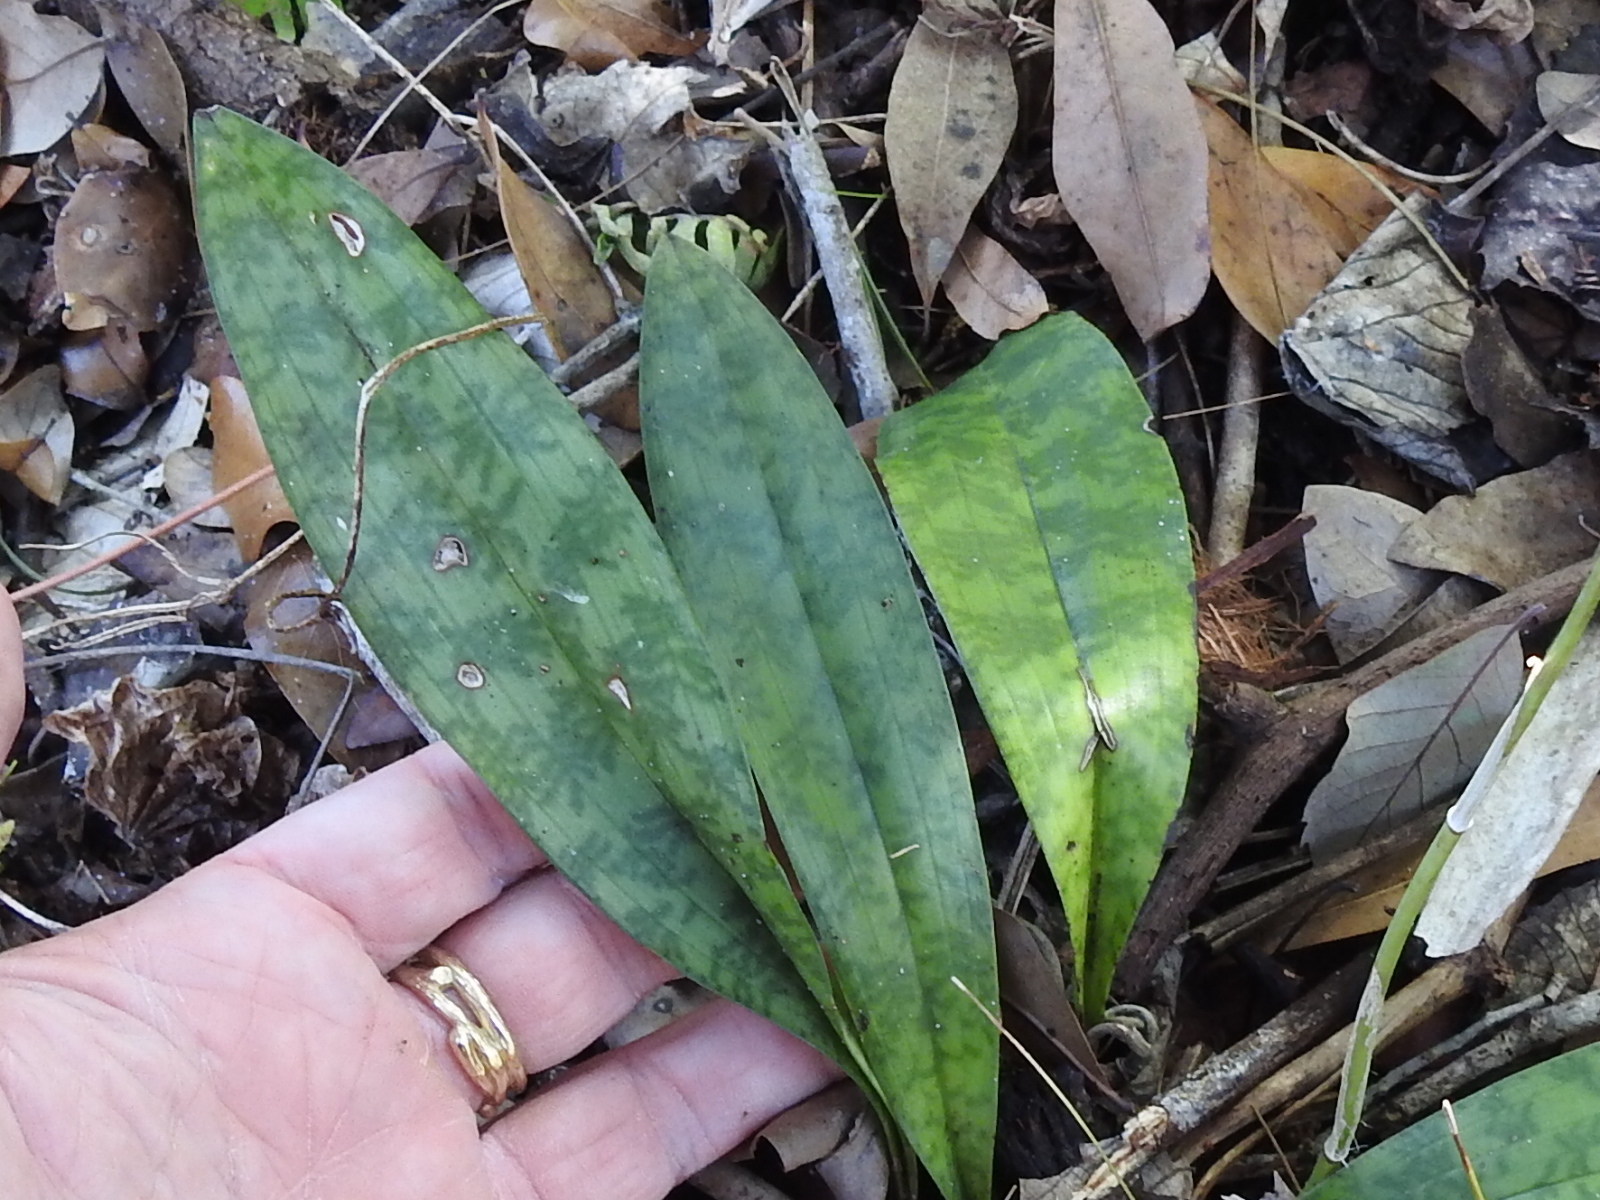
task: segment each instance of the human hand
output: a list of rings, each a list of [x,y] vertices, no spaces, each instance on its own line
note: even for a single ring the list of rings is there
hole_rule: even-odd
[[[480,1132],[474,1111],[483,1096],[448,1051],[444,1021],[386,974],[431,942],[458,956],[482,982],[503,1015],[530,1072],[560,1063],[587,1045],[675,970],[633,942],[560,877],[458,757],[437,745],[301,810],[120,913],[0,956],[0,1172],[6,1200],[157,1197],[420,1199],[654,1200],[768,1119],[838,1075],[823,1057],[751,1013],[720,999],[650,1037],[588,1060]],[[21,646],[10,605],[0,605],[0,736],[10,744],[22,713]]]

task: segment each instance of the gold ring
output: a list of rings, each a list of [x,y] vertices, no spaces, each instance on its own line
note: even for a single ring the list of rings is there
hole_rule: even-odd
[[[449,1025],[448,1043],[459,1065],[485,1095],[477,1111],[481,1117],[490,1117],[527,1085],[527,1076],[506,1023],[479,980],[451,953],[430,945],[392,973],[393,980],[415,993]]]

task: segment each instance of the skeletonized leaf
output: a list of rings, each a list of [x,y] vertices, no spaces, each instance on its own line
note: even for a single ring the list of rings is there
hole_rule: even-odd
[[[1522,659],[1520,640],[1505,626],[1487,628],[1353,700],[1346,713],[1349,736],[1330,772],[1319,782],[1306,803],[1304,842],[1320,863],[1369,836],[1378,836],[1403,823],[1466,782],[1521,693]]]
[[[962,239],[943,279],[947,295],[957,312],[976,333],[991,340],[998,339],[1002,333],[1027,327],[1048,312],[1048,303],[1041,285],[998,243],[973,226]]]
[[[418,713],[469,762],[556,865],[624,929],[693,977],[765,1015],[848,1064],[852,1058],[831,1027],[832,994],[814,937],[771,850],[731,712],[665,550],[630,490],[567,401],[511,340],[493,333],[423,354],[395,372],[375,396],[366,443],[363,520],[354,568],[340,598],[385,669]],[[342,562],[350,535],[355,413],[360,383],[408,347],[479,324],[485,314],[431,251],[362,186],[312,152],[233,113],[217,109],[195,117],[197,223],[217,308],[286,493],[324,567]]]
[[[989,1006],[996,1002],[995,964],[987,883],[961,747],[946,690],[907,565],[882,499],[819,381],[783,329],[754,296],[706,253],[679,239],[664,238],[651,260],[641,341],[641,400],[651,487],[658,523],[726,685],[765,801],[823,945],[866,1061],[909,1140],[949,1200],[983,1200],[989,1195],[998,1052],[994,1029],[950,981],[956,976]]]
[[[699,43],[673,29],[670,10],[658,0],[533,0],[524,14],[523,33],[530,42],[564,51],[573,62],[593,71],[620,60],[635,61],[645,53],[678,56],[693,53]]]
[[[1499,766],[1468,827],[1441,870],[1415,929],[1435,958],[1463,952],[1477,945],[1490,925],[1508,909],[1556,845],[1600,766],[1600,628],[1591,627],[1514,747]]]
[[[1204,293],[1210,272],[1206,209],[1206,142],[1175,58],[1174,44],[1165,23],[1146,0],[1056,0],[1053,168],[1062,199],[1109,274],[1136,330],[1147,339],[1192,313]]]
[[[1104,1001],[1115,960],[1155,869],[1188,772],[1187,734],[1195,712],[1197,671],[1190,547],[1175,470],[1162,442],[1144,430],[1149,409],[1118,353],[1099,332],[1075,315],[1059,315],[1003,339],[984,362],[938,396],[891,416],[880,429],[877,463],[906,537],[940,605],[1058,885],[1082,968],[1082,1002],[1092,1016]],[[1096,738],[1095,706],[1110,739]]]
[[[1329,231],[1342,227],[1342,217],[1318,196],[1299,188],[1269,165],[1246,131],[1211,101],[1195,97],[1210,150],[1209,195],[1214,270],[1229,299],[1256,331],[1273,343],[1338,272],[1343,263]]]
[[[1008,53],[995,35],[979,27],[946,34],[920,19],[911,32],[891,88],[884,134],[890,174],[903,227],[910,245],[913,270],[925,303],[930,303],[965,231],[970,217],[1002,161],[1017,120],[1017,92]]]

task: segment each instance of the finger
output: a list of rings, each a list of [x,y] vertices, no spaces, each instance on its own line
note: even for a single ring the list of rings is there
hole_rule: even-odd
[[[9,601],[0,606],[0,755],[9,749],[16,736],[22,720],[26,697],[23,675],[23,650],[18,619]]]
[[[546,1091],[533,1096],[487,1130],[483,1144],[497,1196],[533,1195],[543,1200],[583,1200],[596,1195],[612,1200],[654,1200],[730,1149],[768,1119],[839,1077],[838,1069],[812,1049],[752,1013],[726,1001],[717,1001],[659,1032],[592,1060]]]
[[[381,970],[391,970],[466,915],[488,904],[516,879],[545,859],[467,765],[445,745],[435,744],[283,819],[226,853],[227,860],[266,871],[341,914]]]
[[[562,1062],[579,1052],[627,1014],[646,993],[680,973],[632,940],[562,877],[550,870],[522,880],[495,901],[438,938],[438,944],[456,956],[476,976],[507,1023],[522,1064],[531,1074]],[[483,1097],[449,1053],[446,1024],[410,990],[395,986],[416,1001],[418,1017],[434,1051],[431,1057],[466,1101],[475,1107]]]

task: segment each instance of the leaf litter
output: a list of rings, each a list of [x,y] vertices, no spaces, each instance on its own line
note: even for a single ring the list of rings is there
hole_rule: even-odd
[[[1229,313],[1282,342],[1252,397],[1265,419],[1249,531],[1268,548],[1238,571],[1245,599],[1211,604],[1206,663],[1192,792],[1220,810],[1240,802],[1225,767],[1280,751],[1295,720],[1329,754],[1278,812],[1327,852],[1327,804],[1360,816],[1451,793],[1515,678],[1514,638],[1501,641],[1492,700],[1455,665],[1497,634],[1467,631],[1495,589],[1560,609],[1557,585],[1594,552],[1593,469],[1600,331],[1581,247],[1592,239],[1593,118],[1581,103],[1595,70],[1581,51],[1600,15],[1591,5],[1429,3],[1416,29],[1373,24],[1357,36],[1318,15],[1264,5],[1237,24],[1167,26],[1145,0],[846,14],[835,4],[714,3],[708,27],[642,0],[541,0],[494,15],[455,50],[423,46],[412,5],[379,4],[361,20],[414,71],[445,51],[420,88],[456,115],[447,123],[414,98],[374,125],[403,83],[368,43],[319,16],[307,50],[223,6],[188,29],[149,0],[116,0],[95,29],[2,0],[5,165],[0,168],[0,411],[8,543],[83,546],[18,552],[36,574],[125,541],[139,551],[66,586],[54,611],[26,611],[33,653],[66,652],[112,635],[129,649],[110,674],[82,665],[32,672],[42,712],[77,737],[65,782],[53,738],[25,759],[27,788],[0,787],[0,817],[17,820],[0,885],[74,923],[136,896],[290,807],[291,759],[311,766],[347,676],[274,664],[232,678],[180,639],[361,670],[360,648],[315,618],[286,652],[283,594],[307,582],[303,552],[273,560],[293,518],[270,478],[222,503],[232,531],[130,537],[187,507],[216,522],[208,491],[249,480],[266,462],[235,367],[207,344],[204,290],[189,258],[182,138],[190,107],[221,101],[259,115],[280,102],[308,143],[341,162],[371,133],[371,150],[350,167],[503,315],[537,311],[547,323],[522,328],[617,463],[639,456],[628,335],[607,341],[644,283],[590,206],[632,201],[643,232],[657,214],[691,214],[672,233],[709,247],[739,220],[781,246],[761,295],[776,313],[792,306],[822,254],[868,277],[869,328],[903,342],[936,391],[1052,309],[1081,311],[1116,340],[1145,388],[1202,536],[1211,495],[1206,443],[1222,435]],[[1246,810],[1197,868],[1198,838],[1179,832],[1118,974],[1117,998],[1149,1001],[1140,931],[1157,927],[1172,879],[1197,878],[1215,912],[1297,866],[1290,842]],[[1169,1070],[1187,1047],[1240,1040],[1282,997],[1217,953],[1161,999],[1192,1028],[1169,1041]],[[783,61],[856,234],[817,249],[782,153],[753,122],[791,117]],[[990,860],[1026,862],[1016,791],[952,647],[945,660],[969,743]],[[1008,1060],[1002,1090],[1001,1160],[1042,1179],[1070,1165],[1079,1136]],[[361,678],[331,749],[359,770],[414,746],[408,719],[373,679]],[[854,424],[851,354],[830,281],[793,305],[789,326]],[[1325,138],[1258,145],[1249,110],[1185,96],[1183,77],[1240,96],[1255,86]],[[1019,876],[1035,945],[1074,958],[1048,871]],[[835,1196],[877,1196],[891,1174],[881,1143],[864,1133],[852,1177],[832,1182]],[[1025,1019],[1066,1043],[1073,973]],[[152,761],[207,786],[191,798],[143,792],[135,777]],[[1300,551],[1269,536],[1301,508],[1320,518]],[[1569,808],[1587,767],[1577,732],[1558,793]],[[1411,201],[1433,245],[1368,182],[1369,173]],[[1035,1048],[1069,1085],[1082,1063],[1045,1038]],[[289,755],[251,785],[252,737]],[[1123,1111],[1084,1095],[1096,1132],[1113,1134]],[[501,146],[484,158],[473,91],[478,87]],[[1292,675],[1308,692],[1263,698],[1249,688]],[[1318,697],[1343,698],[1322,725],[1299,717]],[[1467,176],[1495,160],[1500,174],[1463,199]],[[557,194],[588,218],[593,247],[555,202]],[[1325,966],[1274,950],[1289,977]],[[83,840],[84,806],[116,836]],[[2,916],[0,945],[38,935]],[[1328,937],[1371,928],[1381,901]],[[185,731],[170,747],[150,733],[172,719]],[[479,13],[444,16],[454,38]],[[219,707],[198,682],[243,699]],[[271,558],[235,591],[228,577]],[[1551,863],[1584,858],[1582,837]]]

